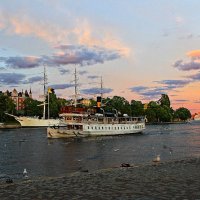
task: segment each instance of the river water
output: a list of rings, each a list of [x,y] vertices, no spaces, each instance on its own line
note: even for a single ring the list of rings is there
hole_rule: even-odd
[[[61,176],[73,172],[87,170],[91,171],[111,167],[118,167],[123,163],[137,164],[150,163],[155,156],[159,154],[162,162],[163,161],[182,159],[189,157],[200,156],[200,124],[191,124],[189,123],[185,124],[157,125],[147,125],[143,134],[119,136],[113,136],[101,137],[78,140],[58,139],[46,139],[46,129],[42,128],[35,128],[31,129],[25,128],[0,130],[0,180],[6,177],[10,177],[13,179],[23,179],[23,170],[26,168],[29,178],[50,177]]]

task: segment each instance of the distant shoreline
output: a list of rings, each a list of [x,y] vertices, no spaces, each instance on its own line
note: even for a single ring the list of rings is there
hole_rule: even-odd
[[[185,121],[180,121],[178,122],[147,122],[146,125],[159,125],[172,124],[186,124],[191,122]]]

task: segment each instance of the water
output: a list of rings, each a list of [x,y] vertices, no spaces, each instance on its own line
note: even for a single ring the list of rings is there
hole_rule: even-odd
[[[14,129],[6,130],[0,129],[0,179],[7,177],[11,177],[14,179],[22,179],[24,169],[27,170],[29,178],[48,177],[62,176],[69,173],[88,169],[90,171],[104,168],[115,167],[119,167],[122,163],[139,164],[151,162],[154,157],[159,154],[162,162],[175,159],[182,159],[187,157],[200,156],[200,124],[172,124],[170,125],[149,125],[143,134],[108,137],[102,137],[79,140],[57,139],[52,139],[50,140],[46,138],[46,129],[41,128],[31,129]]]

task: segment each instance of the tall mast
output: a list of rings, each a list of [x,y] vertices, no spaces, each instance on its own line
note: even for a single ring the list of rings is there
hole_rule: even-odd
[[[103,98],[103,86],[102,75],[101,77],[101,102]]]
[[[43,82],[44,80],[43,85],[43,94],[44,98],[43,103],[44,104],[43,107],[43,119],[45,119],[46,105],[45,100],[46,102],[46,84],[47,82],[46,69],[44,65],[44,78]]]
[[[75,90],[74,101],[74,105],[76,109],[77,103],[77,80],[78,82],[77,75],[76,68],[75,66],[75,71],[74,76],[75,80],[74,78],[75,84]]]

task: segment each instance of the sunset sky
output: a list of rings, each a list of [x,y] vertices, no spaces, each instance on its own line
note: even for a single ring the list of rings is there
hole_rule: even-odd
[[[115,95],[122,96],[129,100],[139,100],[146,103],[152,100],[158,100],[163,93],[168,94],[173,108],[184,107],[190,109],[192,113],[200,111],[200,27],[199,23],[200,15],[200,0],[194,0],[101,0],[97,1],[91,0],[2,0],[0,4],[0,91],[11,90],[15,88],[19,91],[32,89],[33,97],[37,99],[43,92],[42,82],[43,78],[43,69],[46,65],[48,85],[54,88],[57,96],[68,99],[73,97],[74,89],[74,69],[77,69],[80,97],[90,98],[99,94],[100,82],[102,75],[105,97],[111,97]]]

